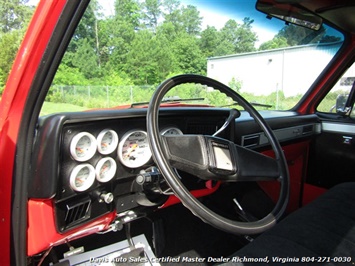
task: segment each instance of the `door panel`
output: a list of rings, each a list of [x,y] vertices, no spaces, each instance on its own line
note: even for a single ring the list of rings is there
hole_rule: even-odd
[[[306,182],[310,184],[326,188],[329,188],[337,184],[344,182],[355,181],[355,122],[350,118],[339,119],[338,117],[331,121],[327,120],[322,122],[322,133],[313,142],[311,146],[310,155],[309,169]]]

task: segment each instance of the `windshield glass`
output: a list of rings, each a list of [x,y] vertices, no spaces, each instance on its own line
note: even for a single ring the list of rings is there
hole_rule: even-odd
[[[284,22],[275,18],[270,18],[255,9],[255,1],[246,0],[240,1],[208,1],[204,0],[184,1],[171,0],[141,1],[136,0],[116,1],[99,1],[91,1],[65,53],[42,108],[41,115],[65,111],[77,111],[102,108],[125,108],[145,106],[158,84],[167,78],[179,74],[193,73],[211,77],[231,87],[260,109],[279,110],[288,110],[296,104],[339,49],[343,41],[343,35],[332,28],[324,24],[316,31]],[[191,84],[185,84],[169,92],[165,100],[169,102],[207,106],[231,106],[233,102],[212,88]]]

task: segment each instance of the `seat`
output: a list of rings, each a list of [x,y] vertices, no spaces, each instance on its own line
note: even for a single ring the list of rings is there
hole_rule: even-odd
[[[336,265],[340,262],[348,262],[342,265],[350,265],[355,259],[355,183],[343,183],[331,189],[311,203],[291,214],[270,230],[258,237],[252,242],[232,255],[232,259],[225,265],[260,265],[260,261],[254,259],[268,257],[269,263],[273,265],[280,263],[284,265],[295,260],[299,259],[299,262],[322,262],[321,265]]]

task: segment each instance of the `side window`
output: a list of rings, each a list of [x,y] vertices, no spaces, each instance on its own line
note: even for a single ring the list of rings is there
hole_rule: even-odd
[[[355,81],[355,62],[344,74],[335,85],[318,106],[317,111],[328,113],[342,113],[350,111],[348,110],[346,105]],[[355,118],[355,112],[353,107],[350,116]]]
[[[5,88],[5,85],[7,80],[16,55],[23,38],[29,22],[35,10],[35,6],[32,4],[36,4],[39,1],[1,1],[0,6],[0,77],[0,101],[1,101],[3,92]]]

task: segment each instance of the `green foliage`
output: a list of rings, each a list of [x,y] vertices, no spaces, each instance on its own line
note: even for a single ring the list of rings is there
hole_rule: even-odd
[[[106,107],[147,100],[153,92],[157,84],[173,74],[187,73],[206,74],[206,59],[209,57],[256,51],[255,44],[258,39],[253,29],[253,19],[246,17],[241,24],[231,19],[219,30],[211,26],[201,31],[202,18],[198,9],[191,5],[184,6],[177,0],[114,0],[115,15],[108,17],[104,17],[98,0],[93,0],[84,14],[76,30],[54,79],[46,100],[52,103],[67,103],[87,108]],[[26,24],[33,9],[27,6],[24,1],[8,0],[0,4],[0,89],[4,86],[6,79],[22,38]],[[323,29],[310,35],[307,29],[289,26],[282,29],[272,40],[261,45],[260,49],[271,49],[309,42],[336,41],[336,37],[326,35]],[[222,93],[194,84],[186,84],[169,93],[170,97],[192,98],[199,97],[205,98],[209,104],[219,106],[233,104]],[[291,107],[296,100],[292,98],[285,98],[281,91],[267,96],[246,95],[253,101],[272,105],[279,108]],[[229,82],[231,88],[239,92],[242,84],[236,77]]]
[[[228,84],[229,87],[239,93],[242,86],[242,81],[233,77],[231,81]]]
[[[0,84],[5,84],[6,81],[11,69],[12,65],[13,62],[16,55],[24,34],[24,30],[13,30],[6,33],[1,33],[0,31],[0,71],[1,69],[0,76]]]
[[[58,69],[52,84],[55,85],[88,85],[89,83],[87,79],[84,75],[80,70],[80,69],[74,67],[70,67],[65,64],[61,64]]]
[[[20,30],[26,27],[33,12],[34,8],[27,5],[28,0],[3,0],[0,4],[0,32],[5,33],[10,32],[14,30]]]
[[[285,37],[281,37],[277,36],[276,37],[269,41],[265,42],[260,45],[259,50],[268,50],[280,48],[287,47],[289,46]]]

